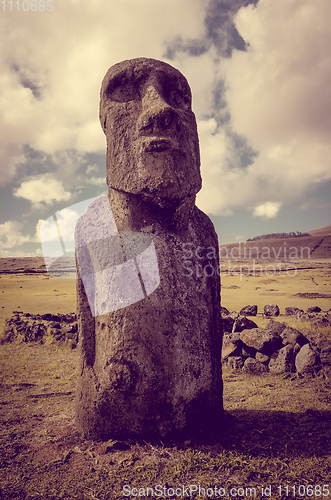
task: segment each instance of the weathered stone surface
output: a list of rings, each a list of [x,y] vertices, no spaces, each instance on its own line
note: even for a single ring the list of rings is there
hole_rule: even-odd
[[[279,306],[276,304],[270,304],[264,306],[264,315],[268,317],[273,316],[279,316],[280,312]]]
[[[278,335],[269,330],[265,330],[260,328],[254,328],[249,330],[245,330],[241,332],[240,337],[241,341],[248,346],[253,348],[269,356],[275,351],[282,347],[282,338]]]
[[[330,327],[331,325],[331,316],[327,315],[326,315],[312,321],[312,324],[318,327]]]
[[[274,374],[279,374],[287,372],[295,372],[294,357],[293,346],[289,344],[285,346],[271,355],[270,360],[268,366],[270,372]]]
[[[225,332],[223,335],[223,346],[231,342],[235,344],[241,343],[240,338],[240,334],[239,332],[233,333]]]
[[[76,226],[76,250],[79,274],[77,286],[79,335],[81,339],[81,363],[76,402],[76,423],[82,434],[89,439],[166,438],[194,428],[209,428],[222,415],[222,385],[220,356],[222,347],[218,247],[217,235],[209,218],[195,206],[195,197],[201,187],[199,148],[195,117],[191,109],[191,92],[186,80],[180,72],[163,62],[141,58],[120,63],[110,68],[101,87],[100,120],[107,139],[107,168],[108,198],[102,197],[91,204]],[[132,263],[132,277],[140,270],[136,288],[143,291],[139,301],[125,302],[131,288],[101,280],[115,268],[128,269]],[[141,268],[140,255],[147,250],[154,256],[153,264]],[[152,292],[146,288],[154,271]],[[120,308],[112,308],[116,300]]]
[[[309,344],[305,344],[300,350],[297,355],[295,359],[295,366],[298,373],[304,375],[311,375],[315,373],[318,369],[320,365],[320,361],[317,353],[313,350]]]
[[[253,358],[247,358],[244,363],[242,370],[244,373],[257,375],[262,374],[268,372],[268,369],[265,365]]]
[[[270,319],[267,323],[266,328],[264,329],[271,331],[275,334],[280,335],[283,330],[287,327],[286,323],[281,323]]]
[[[295,344],[293,348],[294,357],[295,356],[296,356],[300,350],[302,346],[303,345]]]
[[[234,323],[235,321],[232,317],[228,316],[222,318],[223,330],[225,332],[232,332]]]
[[[239,334],[232,334],[226,333],[224,334],[223,335],[223,341],[221,357],[222,362],[226,361],[229,356],[236,356],[240,354],[241,352],[241,343]]]
[[[244,363],[243,359],[239,356],[230,356],[227,361],[227,365],[232,369],[237,370],[241,370],[243,367]]]
[[[318,313],[322,311],[322,309],[318,306],[312,306],[306,309],[307,314],[308,313]]]
[[[291,327],[287,327],[279,334],[282,338],[283,345],[291,344],[292,345],[298,344],[301,346],[309,342],[308,341],[307,339],[302,333],[295,329]]]
[[[257,328],[257,324],[253,321],[244,316],[239,316],[235,321],[232,330],[233,334],[235,332],[241,332],[244,330],[248,329]]]
[[[270,357],[258,351],[257,351],[255,355],[255,359],[260,362],[264,364],[268,364]]]
[[[299,312],[304,312],[303,310],[296,307],[286,307],[285,310],[285,315],[295,315]]]
[[[313,321],[311,320],[315,318],[315,315],[311,313],[305,313],[302,311],[300,311],[296,313],[296,319],[300,320],[301,321]]]
[[[222,361],[225,361],[230,356],[235,356],[241,353],[239,352],[241,351],[237,344],[235,344],[231,342],[227,343],[228,344],[223,345],[222,351],[222,355],[221,357]]]
[[[221,307],[221,314],[222,316],[226,316],[230,314],[229,310],[226,308],[222,306]]]
[[[240,315],[247,316],[255,316],[257,315],[258,307],[257,305],[248,305],[244,307],[240,310]]]
[[[241,348],[242,357],[245,358],[250,357],[254,358],[256,354],[256,349],[255,349],[244,344],[242,344],[242,350]]]

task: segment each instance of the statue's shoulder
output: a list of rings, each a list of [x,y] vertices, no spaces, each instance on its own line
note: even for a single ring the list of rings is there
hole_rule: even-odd
[[[209,242],[208,244],[218,245],[218,237],[213,223],[207,214],[206,214],[196,206],[195,206],[193,210],[193,220],[192,220],[195,230],[206,243]]]

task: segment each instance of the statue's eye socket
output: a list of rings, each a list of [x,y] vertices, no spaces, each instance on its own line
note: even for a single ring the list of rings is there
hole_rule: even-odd
[[[174,107],[185,110],[189,110],[191,105],[191,101],[190,92],[188,88],[184,87],[176,80],[169,79],[164,83],[163,87],[164,97],[168,104]]]
[[[107,93],[110,100],[117,102],[128,102],[140,98],[139,92],[139,88],[134,82],[124,78],[121,78],[110,83]]]
[[[140,98],[139,91],[139,86],[134,78],[132,78],[126,72],[117,75],[109,82],[107,90],[107,96],[111,101],[120,102],[126,102],[133,101]]]

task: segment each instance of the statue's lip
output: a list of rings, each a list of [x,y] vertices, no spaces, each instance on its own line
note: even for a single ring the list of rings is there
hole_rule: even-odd
[[[161,152],[167,150],[171,148],[178,148],[177,144],[173,139],[169,138],[153,138],[145,142],[145,148],[144,148],[146,152]]]

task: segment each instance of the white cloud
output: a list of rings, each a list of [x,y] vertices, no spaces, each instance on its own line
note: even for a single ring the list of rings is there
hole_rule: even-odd
[[[228,184],[231,184],[231,174],[228,169],[227,158],[228,153],[232,146],[229,139],[224,130],[218,131],[216,120],[212,118],[208,120],[198,122],[198,129],[200,142],[201,162],[201,168],[203,183],[203,187],[197,197],[197,204],[206,212],[223,215],[232,215],[232,211],[229,208],[227,194],[222,188],[226,176],[228,179]],[[242,174],[238,171],[232,173],[234,184],[232,187],[235,188],[235,177],[239,176]]]
[[[0,58],[0,79],[1,85],[0,108],[0,162],[2,159],[0,181],[3,185],[14,177],[21,156],[16,157],[10,150],[17,144],[27,144],[36,149],[52,154],[60,150],[73,149],[85,152],[104,150],[106,142],[98,120],[99,92],[103,76],[111,65],[122,60],[142,56],[160,59],[164,54],[166,41],[178,35],[189,38],[200,37],[204,31],[204,13],[209,1],[205,0],[134,0],[87,2],[80,0],[57,0],[52,12],[44,12],[42,16],[29,12],[2,12],[0,19],[0,46],[5,47]],[[14,163],[8,169],[8,162]]]
[[[29,235],[23,235],[21,231],[23,227],[23,223],[13,220],[4,222],[0,227],[0,248],[1,250],[21,245],[28,242],[35,242],[37,241],[35,237],[33,238]]]
[[[0,140],[0,187],[4,186],[8,183],[12,181],[16,174],[18,165],[26,163],[26,159],[21,152],[21,148],[19,144],[14,144],[8,141],[8,142],[3,141],[2,146],[1,145],[1,137]]]
[[[257,217],[261,217],[263,220],[267,220],[276,217],[281,207],[281,203],[273,202],[266,202],[266,203],[259,205],[255,207],[253,212],[253,216]]]
[[[331,33],[329,26],[331,7],[329,0],[276,0],[260,0],[256,7],[250,6],[240,9],[235,18],[237,29],[249,45],[247,52],[236,51],[226,64],[227,101],[231,115],[231,125],[236,132],[245,136],[259,155],[253,164],[246,169],[237,188],[243,195],[243,203],[247,202],[247,188],[260,203],[280,201],[284,203],[302,198],[307,191],[321,182],[331,179],[331,119],[331,96],[330,92],[331,62],[329,51],[331,44]],[[225,178],[226,190],[230,187]]]
[[[71,197],[71,193],[65,190],[60,182],[50,174],[46,174],[32,178],[31,178],[22,182],[20,187],[14,190],[14,196],[24,198],[31,202],[33,208],[37,209],[52,205],[56,202],[63,201],[69,201]]]

